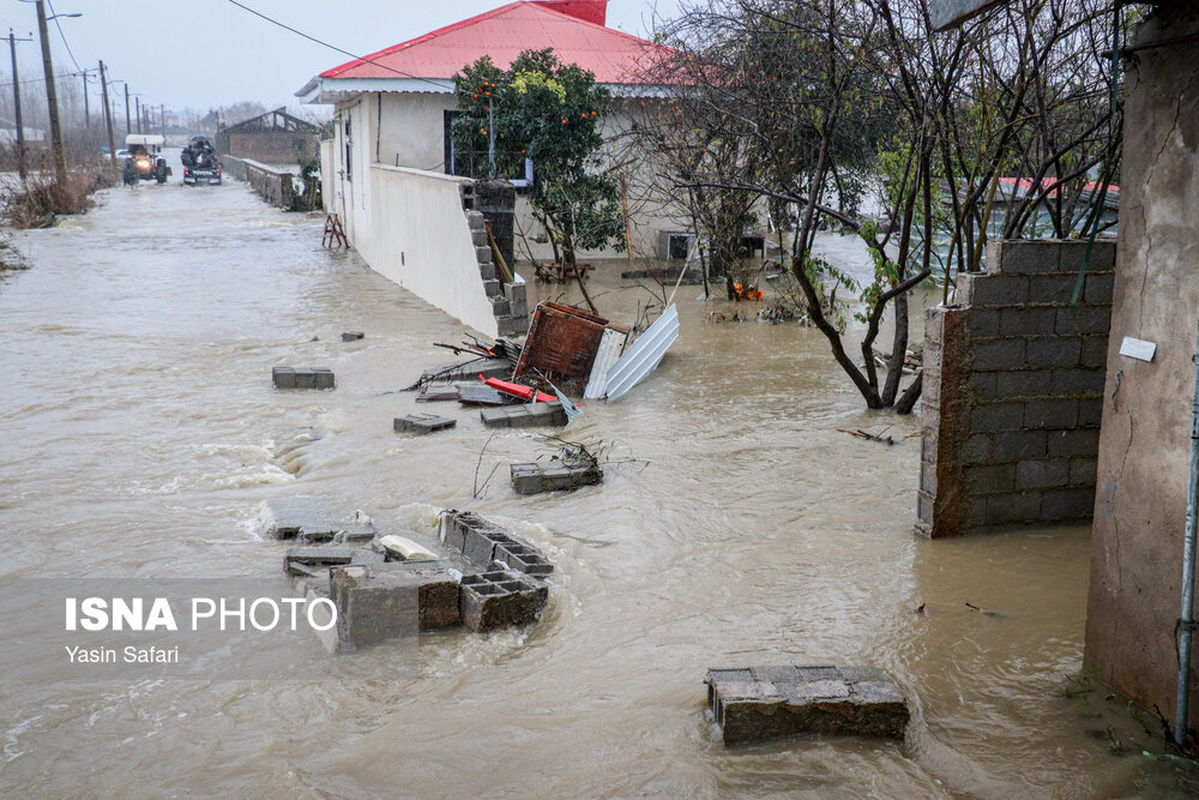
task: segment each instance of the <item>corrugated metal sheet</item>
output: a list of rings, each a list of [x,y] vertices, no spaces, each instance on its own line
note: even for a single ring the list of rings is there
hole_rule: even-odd
[[[627,350],[609,371],[607,377],[607,400],[613,400],[619,398],[655,370],[668,349],[679,336],[679,320],[676,306],[672,304]]]
[[[606,326],[607,320],[574,307],[543,300],[535,309],[514,375],[519,377],[535,369],[567,378],[581,378],[589,375]]]
[[[589,382],[584,393],[584,399],[597,399],[605,396],[607,387],[607,373],[620,357],[628,337],[628,332],[609,327],[604,332],[594,360]]]

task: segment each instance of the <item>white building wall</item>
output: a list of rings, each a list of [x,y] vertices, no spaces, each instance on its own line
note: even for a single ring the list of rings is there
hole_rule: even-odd
[[[336,106],[334,140],[322,148],[322,184],[333,187],[325,207],[340,214],[351,245],[373,269],[486,336],[497,337],[497,324],[485,290],[458,189],[461,179],[435,172],[375,163],[376,148],[390,147],[404,136],[403,129],[392,129],[389,120],[394,123],[386,94],[383,101],[382,128],[378,128],[379,110],[378,95],[371,94]],[[346,170],[347,143],[352,164]]]
[[[444,111],[456,109],[455,95],[432,93],[409,94],[383,93],[381,106],[382,120],[377,146],[378,162],[394,166],[408,167],[437,172],[446,172],[444,152]],[[371,103],[377,105],[379,94],[371,95]]]
[[[322,185],[322,204],[326,213],[333,213],[337,208],[337,192],[339,187],[334,179],[336,172],[334,165],[334,155],[336,144],[336,139],[321,141],[319,154]]]
[[[361,226],[355,247],[375,270],[486,336],[494,338],[498,335],[497,324],[481,278],[476,253],[462,207],[458,186],[464,180],[432,172],[378,164],[370,166],[371,208],[370,224]]]
[[[446,171],[444,148],[444,113],[457,107],[453,93],[387,93],[363,95],[362,104],[368,109],[370,118],[382,117],[376,138],[372,138],[370,146],[379,163],[442,172]],[[630,214],[634,255],[640,257],[654,256],[659,231],[688,229],[685,214],[669,200],[646,190],[651,179],[649,163],[643,160],[628,161],[627,135],[649,100],[624,100],[617,98],[603,123],[602,131],[611,148],[610,160],[624,162]],[[526,233],[525,241],[516,241],[517,258],[528,259],[530,251],[537,260],[551,260],[554,251],[549,243],[533,241],[545,237],[545,230],[533,217],[526,194],[518,194],[516,213],[517,229]],[[623,254],[612,248],[578,251],[581,258],[619,258]]]

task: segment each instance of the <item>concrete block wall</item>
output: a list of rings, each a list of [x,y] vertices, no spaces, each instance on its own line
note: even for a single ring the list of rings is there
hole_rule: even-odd
[[[1070,305],[1087,246],[1086,241],[1025,240],[990,243],[987,272],[959,276],[955,305],[927,310],[922,406],[922,463],[916,529],[925,536],[942,537],[1022,523],[1067,523],[1088,520],[1092,513],[1111,308],[1115,241],[1095,241],[1078,304]]]
[[[491,304],[499,337],[517,337],[525,335],[528,329],[529,317],[527,298],[527,287],[520,275],[515,275],[517,282],[503,281],[493,257],[493,253],[484,225],[486,221],[483,213],[473,208],[475,203],[473,188],[470,184],[463,184],[460,191],[485,292]]]
[[[224,155],[221,158],[222,167],[224,171],[248,182],[253,190],[268,203],[275,206],[289,206],[294,192],[293,175],[290,171],[276,169],[253,160]]]

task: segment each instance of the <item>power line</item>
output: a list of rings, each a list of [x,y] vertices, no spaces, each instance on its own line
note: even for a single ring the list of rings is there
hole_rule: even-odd
[[[84,71],[75,58],[63,31],[61,27],[61,23],[53,7],[51,0],[47,0],[47,4],[50,9],[52,17],[55,17],[54,21],[64,45],[69,55],[77,70],[82,72]]]
[[[61,79],[78,77],[84,73],[80,72],[59,73],[53,76],[56,80]],[[44,83],[45,77],[36,77],[19,81],[20,85]],[[14,86],[12,81],[5,83],[0,83],[0,88],[8,88]]]
[[[444,84],[399,70],[377,61],[350,52],[298,30],[251,8],[236,0],[228,0],[234,5],[264,20],[315,43],[357,60],[371,64],[401,76],[424,82],[442,89],[446,88]]]

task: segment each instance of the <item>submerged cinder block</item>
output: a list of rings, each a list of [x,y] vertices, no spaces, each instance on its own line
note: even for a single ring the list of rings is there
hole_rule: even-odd
[[[460,588],[460,611],[463,624],[474,632],[484,632],[507,626],[528,624],[536,620],[546,603],[548,596],[548,588],[536,579],[509,570],[490,572],[463,577]]]
[[[569,420],[560,400],[495,407],[481,409],[480,416],[485,425],[489,427],[505,427],[516,428],[548,425],[565,426]]]
[[[511,481],[516,492],[520,494],[532,494],[548,491],[564,490],[601,483],[603,472],[596,464],[569,464],[556,457],[544,463],[536,462],[513,464],[510,469]]]
[[[512,570],[535,576],[543,576],[552,573],[554,566],[532,547],[517,541],[512,541],[505,543],[498,543],[492,556],[494,561],[499,561],[505,564]]]
[[[272,380],[275,388],[282,389],[291,389],[296,388],[296,379],[294,367],[282,367],[272,367]]]
[[[354,647],[364,647],[392,639],[416,635],[419,630],[419,606],[420,580],[415,576],[399,571],[378,572],[367,566],[351,565],[332,568],[330,596],[337,610],[340,638]]]
[[[456,419],[444,417],[433,414],[425,413],[418,413],[394,419],[393,427],[396,432],[409,432],[421,435],[456,426]]]
[[[710,669],[705,680],[708,687],[708,708],[721,729],[724,745],[732,745],[803,733],[813,733],[902,738],[910,715],[906,700],[896,685],[874,667],[860,666],[839,668],[831,666],[770,666],[733,669]]]
[[[501,561],[514,571],[536,576],[543,576],[552,573],[554,566],[535,546],[473,512],[450,510],[442,512],[440,520],[440,535],[445,548],[461,552],[469,561],[486,570],[493,561]]]
[[[460,610],[460,589],[458,580],[445,561],[414,561],[390,562],[382,569],[409,576],[416,584],[418,607],[418,630],[423,631],[440,630],[457,626],[461,623]]]
[[[307,367],[272,367],[272,380],[276,389],[330,389],[335,388],[335,376],[331,369],[320,367],[315,368]]]

